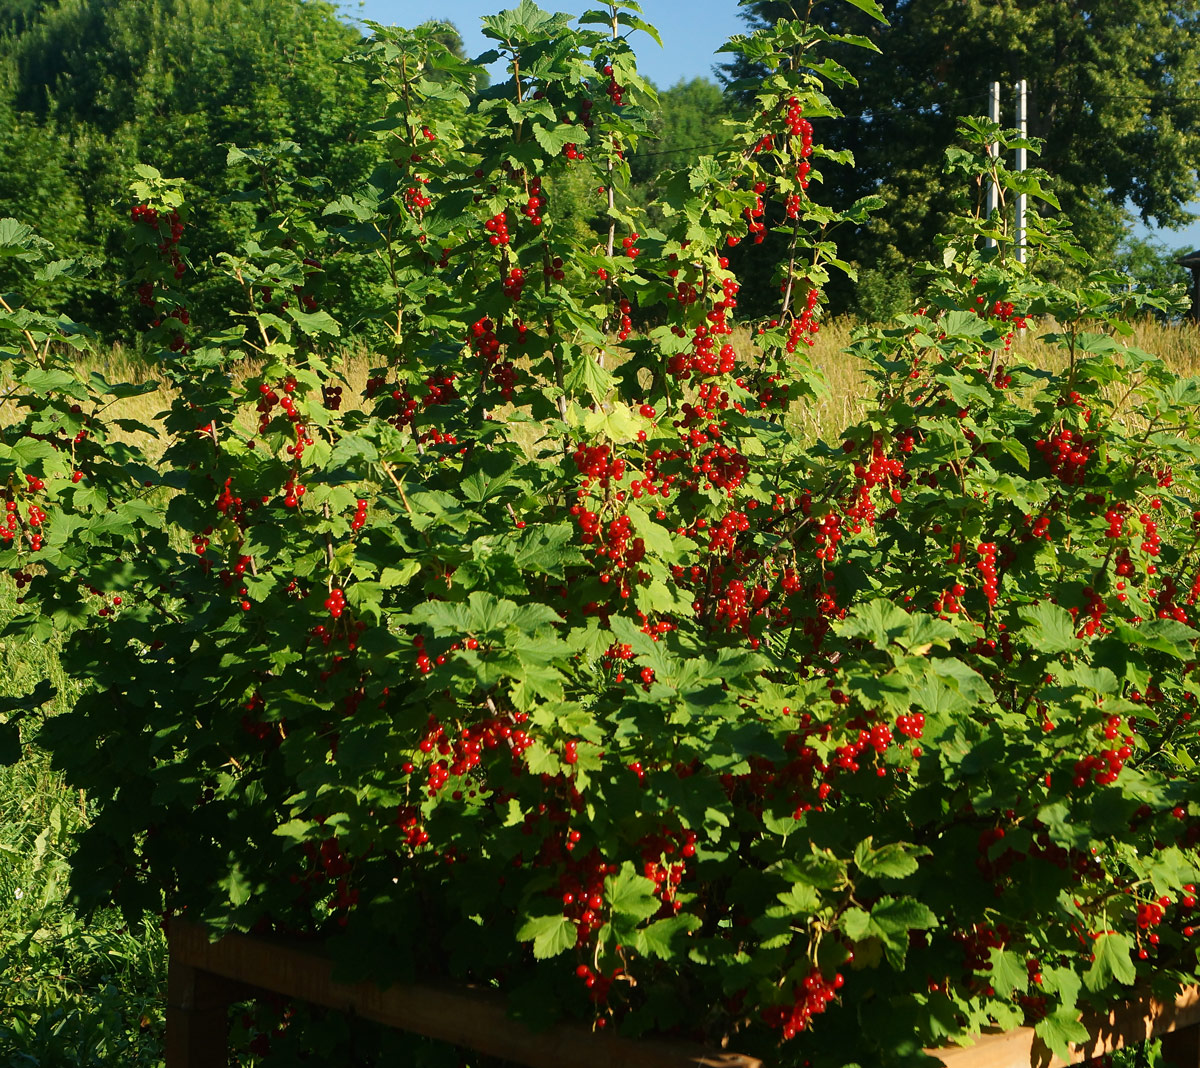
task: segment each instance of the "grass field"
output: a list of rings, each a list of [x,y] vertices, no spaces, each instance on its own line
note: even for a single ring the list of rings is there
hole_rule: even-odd
[[[129,928],[114,912],[87,918],[77,915],[69,901],[69,836],[88,819],[88,800],[62,782],[41,752],[27,743],[24,760],[0,771],[0,1066],[39,1068],[116,1065],[144,1068],[162,1064],[163,1010],[166,974],[164,937],[152,920]],[[844,352],[854,330],[850,323],[834,322],[825,327],[808,355],[827,377],[831,390],[822,402],[795,416],[794,426],[801,437],[832,435],[862,414],[866,392],[863,368]],[[0,699],[27,693],[39,679],[49,678],[60,691],[48,713],[72,700],[70,685],[62,676],[54,646],[33,647],[0,639]],[[1162,356],[1182,376],[1200,373],[1200,329],[1191,325],[1163,326],[1147,321],[1138,326],[1132,343]],[[115,349],[90,365],[116,381],[149,378],[150,370]],[[121,416],[150,423],[169,401],[161,392],[122,402]],[[344,372],[352,389],[361,387],[371,361],[366,353],[351,353],[344,358]],[[1031,333],[1018,343],[1032,362],[1046,365],[1053,356]],[[12,583],[0,577],[0,627],[14,611]]]

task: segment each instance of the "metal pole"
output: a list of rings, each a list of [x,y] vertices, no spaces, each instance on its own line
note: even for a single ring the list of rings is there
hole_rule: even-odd
[[[1026,228],[1025,224],[1027,199],[1023,192],[1019,192],[1016,197],[1015,210],[1015,240],[1017,262],[1025,263]],[[1019,138],[1024,139],[1027,134],[1027,82],[1023,79],[1018,82],[1017,91],[1016,126]],[[1015,168],[1018,173],[1024,172],[1027,166],[1026,149],[1022,146],[1016,149],[1016,163]]]
[[[989,87],[989,119],[997,125],[1000,121],[1000,81],[993,81]],[[999,209],[999,187],[995,181],[991,181],[987,192],[986,205],[986,213],[989,220],[993,212]],[[999,145],[996,141],[988,146],[988,153],[991,160],[999,157]],[[986,238],[985,243],[987,248],[995,247],[996,243],[994,239]]]

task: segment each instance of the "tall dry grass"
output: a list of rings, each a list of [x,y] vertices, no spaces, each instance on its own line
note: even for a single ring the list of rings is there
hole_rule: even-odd
[[[829,387],[825,395],[808,404],[794,406],[788,421],[798,436],[806,440],[836,437],[842,429],[866,415],[871,386],[861,361],[847,351],[859,324],[844,318],[824,323],[812,347],[799,355],[822,373]],[[1128,343],[1159,356],[1180,376],[1200,375],[1200,327],[1193,323],[1163,324],[1147,318],[1136,323]],[[118,346],[80,358],[80,369],[87,373],[97,371],[111,381],[140,382],[157,379],[156,369]],[[156,427],[172,396],[170,388],[162,384],[156,392],[115,402],[108,414]],[[345,405],[352,408],[361,395],[374,359],[365,349],[350,349],[338,352],[333,365],[346,381]],[[1023,333],[1013,347],[1030,364],[1052,370],[1060,369],[1065,362],[1061,351],[1037,339],[1043,331],[1035,327]],[[153,450],[163,439],[128,431],[117,433]],[[749,330],[738,327],[731,340],[739,351],[748,351],[752,345]],[[262,362],[249,357],[240,367],[239,377],[250,378],[258,373]],[[0,398],[6,390],[4,366],[0,364]],[[5,422],[5,407],[0,405],[0,426]]]

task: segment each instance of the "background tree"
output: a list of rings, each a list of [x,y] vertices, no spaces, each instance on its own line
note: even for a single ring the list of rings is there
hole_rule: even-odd
[[[255,214],[287,207],[246,196],[247,172],[225,166],[230,143],[253,149],[294,140],[307,148],[299,176],[343,182],[370,172],[376,149],[352,135],[368,104],[370,90],[360,69],[341,60],[361,40],[359,33],[340,20],[335,6],[314,0],[69,0],[57,4],[9,0],[0,7],[0,26],[12,27],[0,40],[0,60],[8,99],[0,99],[0,142],[13,144],[17,160],[31,159],[33,185],[22,178],[24,164],[8,169],[9,180],[0,177],[0,212],[32,223],[59,246],[88,252],[119,263],[126,229],[125,176],[138,161],[187,180],[193,207],[187,239],[197,261],[233,249]],[[90,320],[115,336],[129,319],[111,283],[87,293]],[[64,291],[61,299],[83,299]]]
[[[844,253],[867,271],[864,287],[886,303],[903,284],[911,264],[927,256],[952,204],[941,169],[941,148],[952,141],[956,115],[986,113],[988,82],[1001,81],[1004,125],[1012,124],[1015,82],[1023,77],[1029,84],[1029,133],[1046,141],[1039,164],[1053,175],[1063,214],[1074,220],[1079,240],[1093,253],[1112,256],[1128,222],[1127,201],[1144,222],[1170,227],[1189,221],[1188,206],[1200,192],[1200,4],[1178,0],[1070,0],[1052,5],[1033,0],[882,0],[888,27],[842,5],[816,3],[811,18],[838,31],[865,34],[880,47],[880,54],[839,55],[860,83],[830,92],[846,117],[817,123],[817,140],[853,150],[857,168],[824,169],[836,204],[873,192],[884,194],[890,206],[886,219],[853,235],[839,234]],[[792,15],[792,5],[771,0],[751,0],[744,15],[752,28]],[[748,64],[721,67],[722,82],[735,98]],[[845,291],[837,299],[847,304],[853,297]]]
[[[1176,261],[1193,250],[1187,246],[1170,247],[1159,241],[1128,235],[1121,239],[1115,254],[1114,267],[1130,279],[1132,286],[1140,290],[1176,290],[1183,301],[1191,283],[1191,273]]]
[[[658,92],[659,112],[652,120],[649,134],[641,141],[630,161],[631,178],[641,197],[647,202],[654,199],[657,191],[656,178],[667,171],[686,166],[689,161],[713,144],[719,137],[718,123],[730,113],[730,105],[719,85],[709,79],[696,77],[690,80],[680,80],[673,87]]]

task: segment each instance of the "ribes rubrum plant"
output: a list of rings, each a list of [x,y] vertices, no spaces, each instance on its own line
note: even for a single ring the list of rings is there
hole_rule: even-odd
[[[1126,300],[1102,271],[1067,289],[1057,258],[1081,258],[1058,223],[1031,217],[1029,265],[1016,264],[1002,218],[969,214],[925,273],[925,305],[854,343],[873,368],[867,416],[830,442],[800,442],[790,420],[822,384],[805,357],[836,255],[829,228],[866,222],[868,202],[837,213],[819,203],[821,161],[836,155],[836,119],[821,84],[851,76],[819,53],[837,35],[789,21],[727,46],[770,69],[748,114],[723,129],[724,145],[665,179],[655,226],[626,199],[627,161],[654,103],[625,38],[645,26],[630,2],[586,17],[580,30],[526,2],[483,23],[510,78],[477,94],[475,72],[426,31],[379,28],[358,57],[390,102],[366,127],[387,160],[364,187],[342,191],[308,178],[237,256],[218,263],[245,295],[222,323],[190,320],[186,189],[145,168],[133,186],[131,309],[160,347],[170,407],[146,446],[109,408],[136,388],[75,369],[81,328],[36,312],[39,244],[28,230],[2,223],[0,251],[30,260],[30,284],[0,314],[9,374],[0,458],[8,518],[0,558],[24,599],[10,637],[67,636],[63,664],[85,695],[41,732],[61,768],[100,805],[74,856],[79,896],[232,928],[315,934],[357,975],[494,983],[524,1012],[731,1044],[783,1064],[899,1063],[985,1026],[1033,1023],[1054,1050],[1083,1037],[1078,1007],[1111,1001],[1151,974],[1167,985],[1190,976],[1200,794],[1196,773],[1197,387],[1127,343]],[[784,237],[777,313],[735,342],[739,290],[726,253],[774,228]],[[977,160],[1006,191],[1048,198],[1037,176],[1009,174],[985,147],[1008,133],[972,120],[949,160],[951,180],[977,192]],[[556,222],[558,195],[582,172],[608,230],[593,248]],[[334,348],[348,334],[370,348],[374,367],[360,390]],[[230,156],[272,186],[295,146]],[[1041,333],[1062,352],[1061,368],[1025,364],[1018,332]],[[326,284],[331,264],[387,282],[355,292]]]

